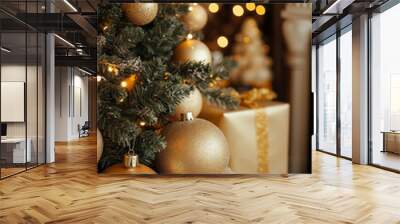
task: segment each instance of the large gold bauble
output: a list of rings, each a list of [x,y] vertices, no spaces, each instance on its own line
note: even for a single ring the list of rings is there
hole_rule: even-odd
[[[190,93],[190,95],[183,99],[178,105],[175,110],[174,117],[177,120],[181,119],[180,118],[181,114],[185,114],[189,112],[192,112],[193,116],[197,117],[201,111],[203,102],[201,93],[200,92],[197,88],[193,88],[195,89]]]
[[[103,140],[102,135],[99,129],[97,129],[97,161],[98,163],[100,159],[103,151]]]
[[[208,15],[206,10],[200,5],[190,5],[189,8],[189,12],[185,14],[182,18],[183,23],[185,24],[187,29],[190,31],[198,31],[202,29],[206,24],[208,19]]]
[[[212,123],[202,119],[195,118],[194,120],[173,122],[164,129],[163,132],[167,142],[167,148],[159,153],[156,160],[156,167],[160,173],[169,174],[220,174],[224,172],[228,165],[229,161],[229,151],[228,144],[222,132],[214,125]]]
[[[118,164],[116,164],[109,167],[102,173],[104,174],[115,175],[128,174],[133,175],[152,174],[157,174],[154,170],[142,164],[138,164],[136,167],[132,167],[128,168],[123,165],[125,164],[120,163]]]
[[[193,40],[186,40],[182,42],[175,48],[174,53],[173,60],[178,63],[185,63],[191,61],[198,62],[202,62],[207,64],[211,63],[212,58],[211,53],[207,46],[202,42],[201,41],[192,39]]]
[[[157,15],[158,8],[158,4],[156,3],[122,3],[121,7],[125,14],[128,19],[134,24],[140,26],[148,24],[154,20],[154,19]]]

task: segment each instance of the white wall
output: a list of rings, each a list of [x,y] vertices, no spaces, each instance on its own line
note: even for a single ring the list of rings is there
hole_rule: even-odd
[[[3,64],[1,67],[1,81],[17,81],[26,83],[26,108],[21,109],[26,110],[27,118],[26,122],[7,122],[7,138],[25,138],[25,134],[29,140],[30,138],[33,162],[36,162],[36,158],[39,159],[38,163],[44,163],[44,150],[45,145],[44,138],[45,133],[44,128],[45,123],[44,118],[44,83],[42,69],[41,67],[32,66],[28,65],[27,67],[23,64],[13,63],[15,64]],[[10,108],[1,108],[1,110],[6,110]],[[38,157],[36,155],[36,153],[40,153]]]
[[[88,78],[84,76],[84,74],[75,68],[69,67],[56,67],[55,100],[55,141],[68,141],[79,138],[78,125],[83,125],[85,121],[88,121]]]

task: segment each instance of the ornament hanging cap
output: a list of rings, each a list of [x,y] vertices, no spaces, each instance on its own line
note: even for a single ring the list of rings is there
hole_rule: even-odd
[[[193,120],[193,116],[192,112],[188,112],[186,113],[182,113],[181,116],[181,121],[191,121]]]

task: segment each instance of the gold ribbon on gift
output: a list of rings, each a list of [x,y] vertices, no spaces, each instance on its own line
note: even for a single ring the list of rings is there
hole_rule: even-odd
[[[255,88],[251,90],[240,94],[241,105],[250,108],[256,108],[255,115],[256,138],[257,144],[257,159],[258,165],[257,169],[259,173],[268,173],[269,169],[268,164],[269,140],[268,131],[268,116],[264,108],[260,108],[266,104],[266,102],[271,101],[277,97],[276,93],[270,89],[266,88]]]
[[[269,138],[268,133],[268,117],[265,110],[263,109],[257,109],[255,112],[255,121],[256,133],[257,149],[258,171],[260,173],[266,173],[269,171],[268,166]]]
[[[258,108],[263,105],[265,104],[265,102],[274,100],[277,96],[275,92],[270,89],[266,88],[255,88],[251,90],[240,94],[241,105],[246,107],[253,108]]]

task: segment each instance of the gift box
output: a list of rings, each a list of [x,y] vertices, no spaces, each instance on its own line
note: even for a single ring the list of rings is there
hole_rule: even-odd
[[[289,122],[289,104],[278,102],[269,102],[257,108],[242,108],[236,111],[222,112],[218,126],[223,132],[228,142],[230,149],[230,167],[233,173],[244,174],[264,173],[267,174],[288,174]]]

